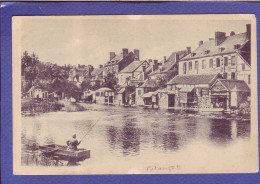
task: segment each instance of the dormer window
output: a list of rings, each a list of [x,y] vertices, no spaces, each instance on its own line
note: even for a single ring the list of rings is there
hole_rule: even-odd
[[[194,57],[196,54],[197,53],[191,53],[191,57]]]
[[[207,50],[203,53],[208,54],[210,53],[210,50]]]
[[[238,49],[242,46],[239,44],[235,44],[234,47],[234,49]]]
[[[223,52],[225,49],[226,48],[220,47],[219,50],[219,52]]]

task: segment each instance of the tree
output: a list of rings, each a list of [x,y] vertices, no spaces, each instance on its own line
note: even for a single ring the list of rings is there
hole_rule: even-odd
[[[82,82],[80,86],[82,91],[85,91],[92,88],[91,82],[92,81],[88,78],[86,79]]]
[[[25,80],[30,81],[32,83],[35,79],[37,75],[39,72],[37,66],[37,65],[39,62],[38,58],[34,53],[30,56],[26,50],[23,54],[21,61],[22,61],[22,75],[26,76],[25,77]]]
[[[70,98],[72,97],[74,98],[78,101],[80,98],[80,96],[82,93],[75,83],[73,82],[66,81],[65,86],[66,90],[64,92],[66,97]]]
[[[111,89],[114,89],[117,84],[117,79],[114,73],[108,73],[106,77],[105,76],[105,81],[102,86],[105,87],[107,87]]]
[[[174,68],[171,70],[167,71],[167,73],[159,77],[158,78],[158,82],[159,88],[166,88],[167,86],[167,82],[168,82],[177,75],[177,70],[178,69]]]

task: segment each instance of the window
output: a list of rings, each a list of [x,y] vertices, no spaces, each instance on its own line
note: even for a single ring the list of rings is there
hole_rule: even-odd
[[[189,70],[192,70],[192,62],[189,62]]]
[[[100,96],[104,96],[104,94],[105,93],[101,92]]]
[[[217,58],[216,61],[216,67],[220,67],[220,58]]]
[[[210,59],[210,66],[208,67],[213,68],[213,59]]]
[[[227,73],[225,71],[223,74],[223,78],[226,79],[227,79]]]
[[[183,74],[186,74],[186,63],[184,63],[183,66]]]
[[[202,60],[202,69],[206,68],[205,61],[206,60]]]
[[[99,96],[99,92],[98,93],[97,91],[96,96]]]
[[[228,66],[228,57],[224,57],[224,66]]]
[[[242,69],[244,72],[245,68],[245,64],[242,64]]]
[[[208,89],[203,89],[202,87],[201,92],[201,96],[204,96],[209,94],[209,93]]]
[[[232,72],[231,75],[231,80],[235,80],[235,76],[236,78],[235,73],[236,72]]]
[[[248,75],[248,84],[251,84],[251,77],[252,76]]]
[[[141,90],[138,90],[138,95],[141,95]]]
[[[195,61],[195,69],[198,69],[198,61]]]
[[[236,64],[235,56],[232,56],[231,59],[231,66],[235,66]]]

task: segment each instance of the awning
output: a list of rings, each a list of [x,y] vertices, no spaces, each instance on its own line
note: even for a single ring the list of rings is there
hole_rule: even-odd
[[[180,92],[191,92],[194,88],[194,86],[185,86],[187,87],[182,87],[180,90]]]
[[[154,92],[147,92],[149,93],[144,93],[146,94],[142,95],[142,98],[148,98],[152,97],[152,96]]]
[[[122,94],[125,90],[125,88],[123,88],[119,90],[118,94]]]

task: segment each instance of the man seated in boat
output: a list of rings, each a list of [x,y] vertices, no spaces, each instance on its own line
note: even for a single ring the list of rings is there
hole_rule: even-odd
[[[70,150],[74,150],[74,151],[78,150],[77,146],[82,142],[80,140],[79,143],[77,139],[76,138],[76,134],[73,134],[72,139],[71,139],[67,141],[68,149]]]

